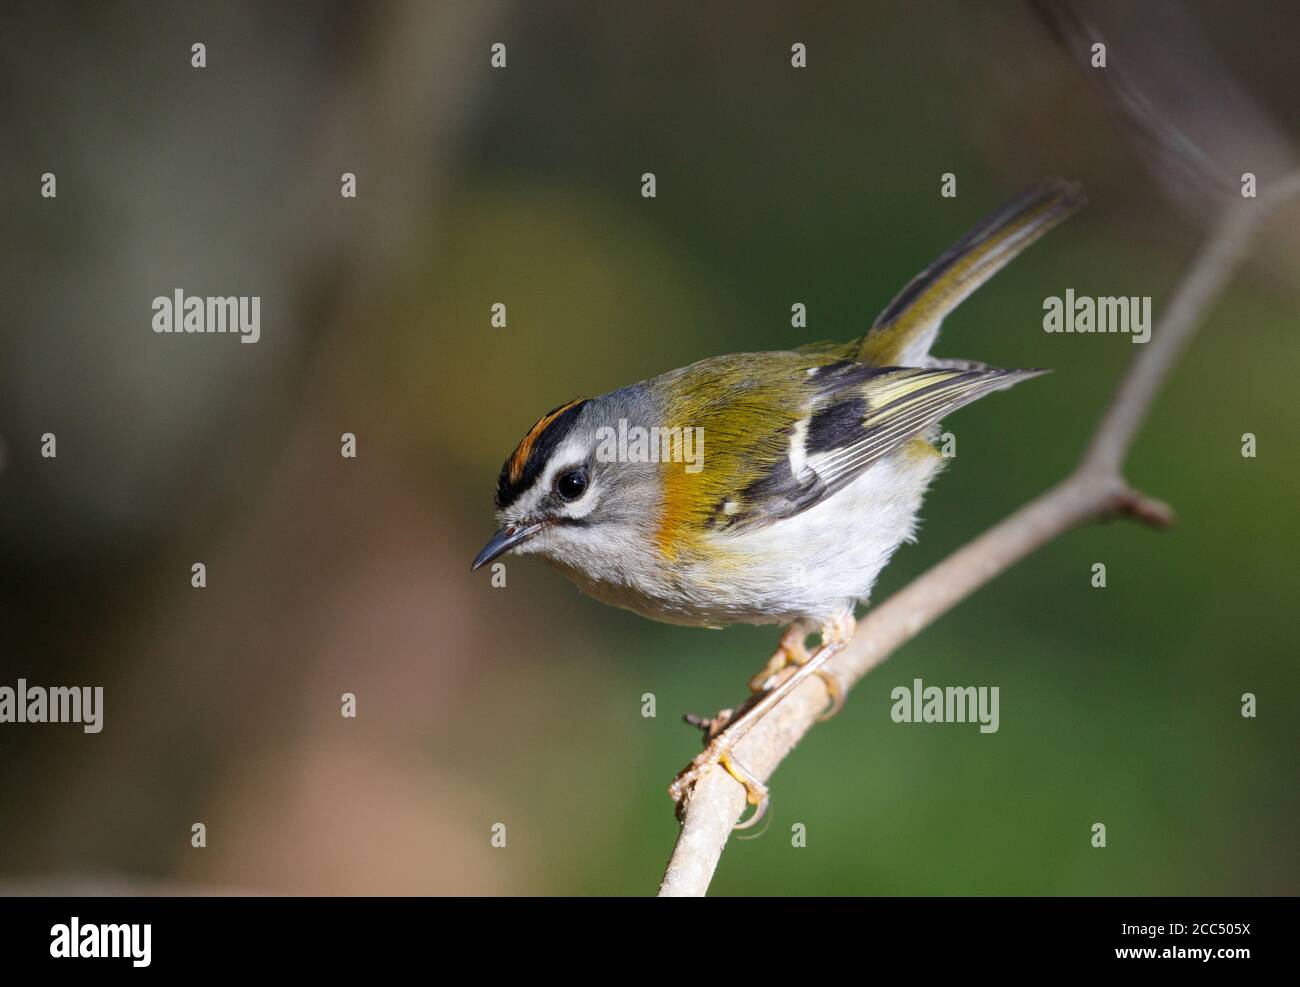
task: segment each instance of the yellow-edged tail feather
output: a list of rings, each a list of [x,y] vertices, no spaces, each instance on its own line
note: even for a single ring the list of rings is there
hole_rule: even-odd
[[[1041,236],[1079,209],[1086,201],[1080,184],[1050,179],[985,218],[978,225],[914,279],[888,305],[859,343],[856,360],[878,366],[924,366],[943,319],[976,289]]]

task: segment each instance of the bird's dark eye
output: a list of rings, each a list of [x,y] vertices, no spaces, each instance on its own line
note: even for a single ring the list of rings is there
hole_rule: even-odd
[[[566,501],[573,501],[581,497],[587,488],[588,484],[588,476],[585,468],[576,468],[560,474],[555,481],[554,488],[558,495]]]

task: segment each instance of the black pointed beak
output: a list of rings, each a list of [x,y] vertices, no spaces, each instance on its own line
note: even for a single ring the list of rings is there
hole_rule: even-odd
[[[521,526],[507,525],[498,530],[479,553],[472,563],[471,571],[474,571],[497,558],[534,535],[542,526],[540,522]]]

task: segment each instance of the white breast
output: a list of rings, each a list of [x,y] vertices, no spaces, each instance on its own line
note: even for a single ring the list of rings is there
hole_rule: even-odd
[[[834,618],[868,598],[877,578],[896,549],[914,535],[917,515],[927,486],[944,462],[936,453],[920,453],[906,447],[870,466],[848,486],[804,512],[759,529],[710,535],[706,559],[667,566],[635,531],[587,531],[582,545],[549,544],[548,560],[590,596],[661,621],[700,626],[723,626],[734,623],[785,624],[804,617],[817,624]]]
[[[718,551],[736,562],[721,568],[713,565],[698,575],[704,591],[736,620],[755,623],[784,622],[801,617],[823,620],[848,610],[857,602],[868,598],[879,574],[901,543],[912,540],[925,489],[944,461],[936,455],[917,455],[905,449],[872,465],[849,486],[802,513],[760,529],[731,535],[722,532],[712,539]]]

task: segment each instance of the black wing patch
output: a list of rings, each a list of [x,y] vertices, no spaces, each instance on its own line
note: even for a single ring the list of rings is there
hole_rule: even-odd
[[[826,452],[849,445],[861,438],[863,426],[868,410],[866,397],[859,397],[831,404],[815,412],[809,420],[803,446],[808,456]]]
[[[790,442],[803,444],[791,457],[781,459],[763,477],[748,484],[738,495],[725,498],[716,511],[719,530],[740,530],[764,526],[802,512],[847,486],[873,464],[940,421],[945,415],[990,393],[1046,371],[1037,370],[872,368],[877,371],[816,402],[802,429],[795,428]]]

